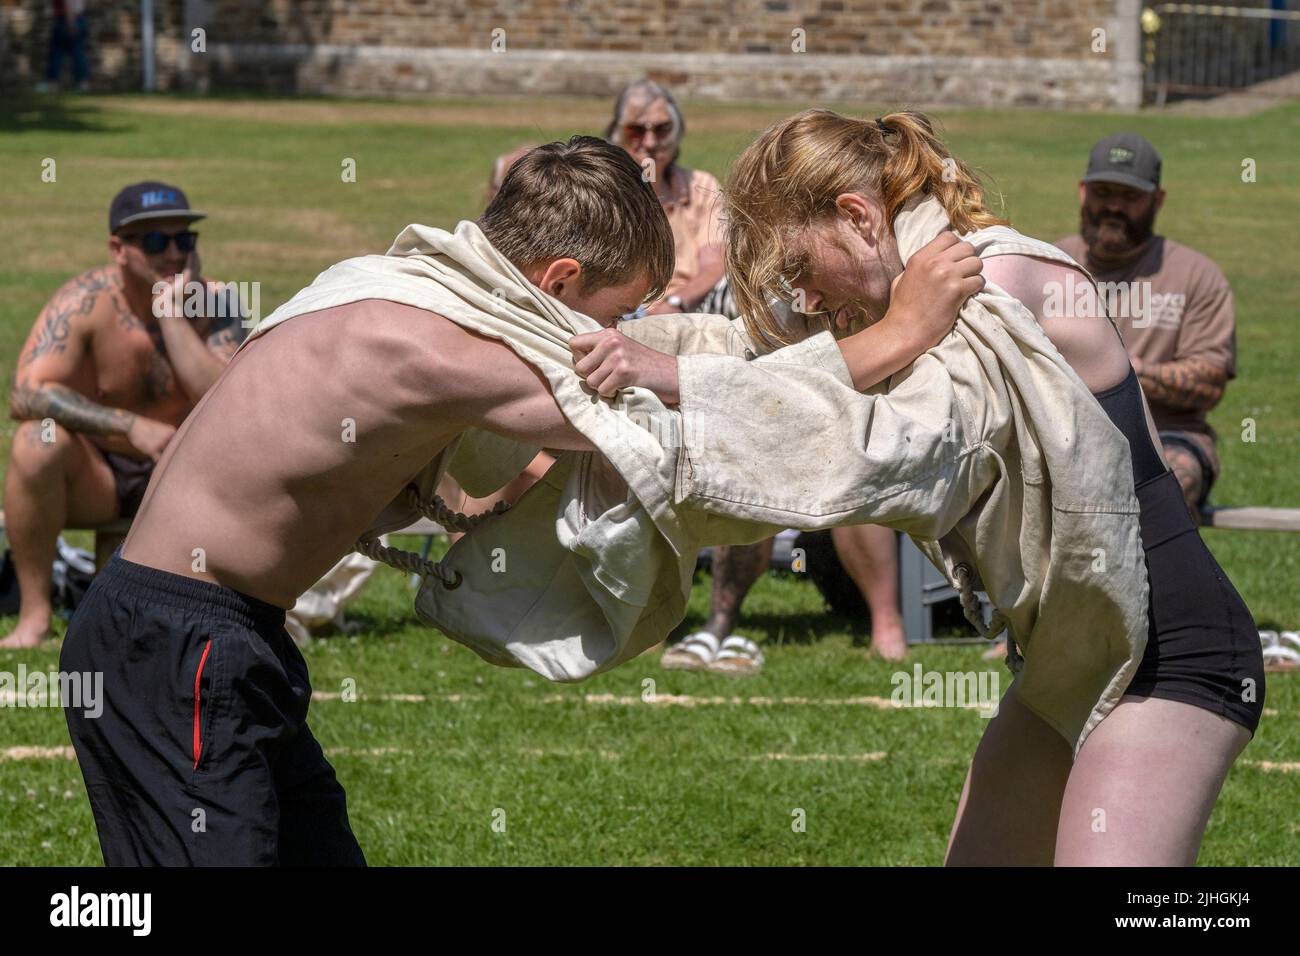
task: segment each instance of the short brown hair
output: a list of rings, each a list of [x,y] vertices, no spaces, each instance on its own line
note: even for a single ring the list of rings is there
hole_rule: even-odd
[[[651,285],[646,301],[659,298],[673,275],[675,251],[670,225],[651,185],[643,179],[641,169],[624,149],[591,136],[575,136],[566,143],[555,142],[533,149],[512,165],[499,191],[477,222],[494,247],[520,269],[558,258],[573,258],[583,267],[578,287],[586,294],[647,275]]]
[[[725,257],[733,293],[751,336],[769,346],[789,344],[794,336],[772,309],[771,301],[801,268],[793,252],[804,229],[835,213],[837,196],[843,193],[866,194],[880,199],[889,228],[907,199],[918,192],[931,195],[942,204],[955,231],[963,233],[1007,222],[986,208],[984,188],[977,173],[947,151],[926,114],[910,111],[893,112],[873,121],[848,117],[823,109],[809,109],[785,119],[766,130],[735,162],[725,189],[728,236]]]

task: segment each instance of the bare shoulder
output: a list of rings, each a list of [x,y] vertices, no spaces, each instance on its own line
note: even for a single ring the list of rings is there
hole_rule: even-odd
[[[73,354],[101,327],[125,308],[117,273],[111,266],[101,266],[86,271],[68,280],[56,291],[37,316],[19,359],[20,371],[39,359]]]
[[[1044,305],[1050,298],[1059,297],[1070,285],[1089,281],[1081,268],[1063,263],[1024,255],[1010,254],[990,257],[984,260],[984,276],[987,281],[1000,287],[1013,297],[1021,301],[1041,321],[1044,317]]]
[[[1128,358],[1119,334],[1106,315],[1104,301],[1085,296],[1083,310],[1074,307],[1080,290],[1091,283],[1084,271],[1068,264],[1022,255],[1004,255],[985,259],[984,277],[1019,300],[1033,313],[1044,333],[1089,389],[1094,392],[1113,386],[1128,373]]]
[[[369,299],[325,310],[317,318],[339,324],[321,339],[321,348],[331,348],[341,341],[352,353],[348,362],[359,364],[398,391],[438,396],[439,402],[463,402],[489,394],[511,375],[512,364],[522,364],[508,347],[485,336],[477,335],[437,312],[389,300]]]
[[[43,309],[44,316],[56,315],[66,320],[76,317],[90,317],[100,314],[115,312],[123,306],[120,280],[113,266],[99,266],[88,270],[68,280],[57,290]]]

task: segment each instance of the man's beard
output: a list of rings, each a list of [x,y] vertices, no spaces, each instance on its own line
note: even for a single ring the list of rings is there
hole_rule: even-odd
[[[1094,216],[1086,204],[1081,206],[1081,217],[1080,232],[1092,257],[1101,260],[1123,259],[1144,245],[1153,234],[1156,210],[1154,201],[1147,213],[1138,220],[1134,220],[1121,213],[1109,212]],[[1120,220],[1120,224],[1102,221],[1112,218]]]

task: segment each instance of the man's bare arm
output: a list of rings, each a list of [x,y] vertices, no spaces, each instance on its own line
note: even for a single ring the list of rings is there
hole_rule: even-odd
[[[19,373],[41,359],[57,362],[62,366],[71,367],[66,360],[71,349],[73,358],[79,360],[83,353],[81,345],[74,336],[81,333],[77,320],[91,315],[96,307],[101,296],[114,294],[114,286],[101,270],[92,270],[65,284],[54,296],[42,311],[30,334],[19,358]]]
[[[184,314],[184,285],[178,284],[161,294],[161,306],[156,311],[167,354],[178,381],[192,401],[198,401],[223,371],[234,349],[224,356],[211,347],[214,332],[218,335],[229,331],[229,326],[222,330],[212,329],[205,340]],[[209,322],[239,325],[239,318],[234,316],[225,318],[211,318]],[[182,283],[188,283],[190,272],[182,276]]]
[[[1133,359],[1142,388],[1150,402],[1168,408],[1192,411],[1207,411],[1215,407],[1222,398],[1227,380],[1226,369],[1200,358],[1189,358],[1167,363],[1148,363]]]
[[[71,431],[104,436],[128,434],[136,419],[134,413],[96,403],[75,390],[58,383],[31,384],[21,380],[14,387],[11,394],[11,416],[18,419],[52,419]]]
[[[442,348],[438,360],[451,366],[439,375],[445,394],[453,396],[450,404],[442,407],[441,414],[514,440],[542,447],[566,450],[593,451],[595,447],[572,426],[559,407],[544,376],[506,345],[460,328],[448,321],[455,344]]]
[[[242,316],[236,313],[212,319],[206,339],[206,347],[224,363],[228,363],[247,336],[248,329],[243,325]]]
[[[51,418],[69,430],[98,435],[127,435],[135,418],[132,413],[98,404],[64,383],[73,377],[86,354],[89,336],[88,321],[103,296],[114,294],[113,282],[100,270],[93,270],[65,284],[44,308],[28,337],[19,359],[15,382],[10,395],[10,416],[18,420]]]

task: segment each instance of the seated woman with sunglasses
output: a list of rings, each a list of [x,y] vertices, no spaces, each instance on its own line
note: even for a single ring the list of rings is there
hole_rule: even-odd
[[[646,78],[626,85],[615,102],[614,114],[604,136],[608,141],[624,148],[643,169],[643,175],[651,181],[672,228],[676,252],[674,276],[660,300],[646,308],[645,314],[658,314],[699,311],[702,303],[719,284],[724,275],[721,230],[721,188],[716,178],[704,171],[687,168],[678,163],[686,122],[673,96],[666,88]]]
[[[52,567],[58,534],[65,526],[92,527],[135,516],[155,464],[180,424],[219,375],[244,336],[238,303],[218,285],[199,278],[198,234],[189,228],[206,214],[191,209],[181,189],[152,181],[126,186],[113,201],[109,214],[111,263],[93,268],[66,282],[41,311],[21,352],[11,394],[10,415],[21,422],[14,436],[4,492],[5,526],[16,568],[21,597],[20,622],[0,647],[32,647],[50,636]],[[102,535],[101,551],[117,544]]]

